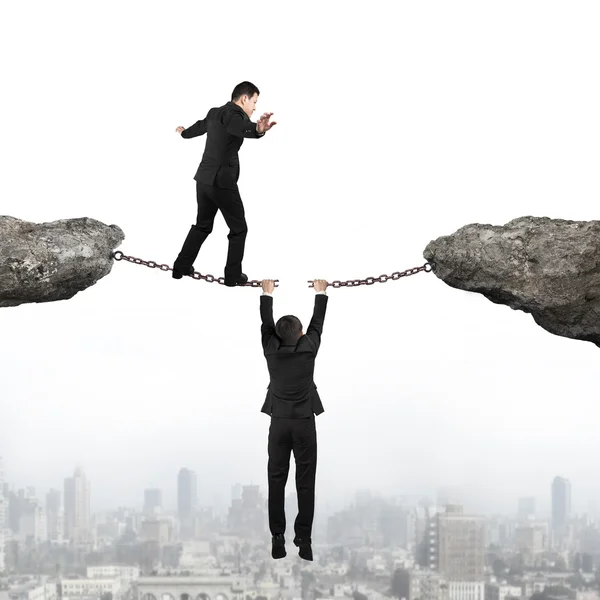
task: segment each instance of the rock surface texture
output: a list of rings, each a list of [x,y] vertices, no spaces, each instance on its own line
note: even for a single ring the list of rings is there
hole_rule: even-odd
[[[430,242],[424,252],[424,256],[432,265],[433,272],[447,284],[458,289],[480,293],[490,300],[531,314],[538,325],[554,334],[579,340],[590,341],[600,347],[600,221],[571,221],[527,216],[516,219],[503,226],[473,224],[463,227],[451,235],[442,237]]]
[[[0,216],[0,307],[16,306],[24,303],[45,302],[68,299],[95,283],[110,272],[113,264],[112,252],[124,239],[124,232],[115,225],[109,226],[90,218],[69,219],[40,224],[33,223],[6,216]]]

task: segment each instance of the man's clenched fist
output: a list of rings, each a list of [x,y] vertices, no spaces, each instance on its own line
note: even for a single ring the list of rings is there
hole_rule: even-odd
[[[317,292],[325,291],[328,286],[328,282],[325,280],[320,279],[316,279],[315,281],[314,279],[313,285],[316,293]]]
[[[274,291],[275,287],[274,280],[273,280],[267,279],[269,280],[265,280],[261,281],[262,285],[263,292],[271,294]]]

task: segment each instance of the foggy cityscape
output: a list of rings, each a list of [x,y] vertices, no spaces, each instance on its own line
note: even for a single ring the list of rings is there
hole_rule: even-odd
[[[259,485],[233,483],[227,510],[198,505],[198,474],[185,466],[172,478],[177,500],[176,507],[164,506],[162,489],[154,487],[141,490],[139,506],[117,506],[111,511],[91,512],[93,485],[80,465],[58,486],[41,496],[32,485],[18,490],[6,478],[0,460],[0,572],[3,597],[20,600],[47,597],[99,598],[103,600],[125,600],[139,597],[145,600],[299,598],[306,600],[352,596],[355,600],[393,598],[409,600],[503,600],[520,598],[586,600],[596,598],[600,584],[597,571],[600,554],[600,513],[592,506],[589,514],[575,514],[572,509],[572,487],[569,479],[558,475],[547,485],[551,514],[540,513],[536,496],[517,497],[512,514],[476,514],[464,510],[460,488],[440,488],[436,498],[385,497],[375,490],[358,490],[345,507],[328,515],[317,509],[313,539],[316,561],[308,565],[296,556],[277,564],[270,559],[266,499]],[[297,508],[293,491],[286,497],[286,513],[293,516]]]

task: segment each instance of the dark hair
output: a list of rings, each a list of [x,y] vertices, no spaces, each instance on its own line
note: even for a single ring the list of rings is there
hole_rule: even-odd
[[[276,324],[276,332],[283,342],[287,344],[292,343],[296,343],[301,336],[302,328],[302,323],[298,318],[292,315],[286,315],[279,319]]]
[[[260,95],[259,89],[252,83],[248,81],[244,81],[235,86],[234,91],[233,89],[231,100],[236,101],[244,95],[246,95],[251,98],[256,94]]]

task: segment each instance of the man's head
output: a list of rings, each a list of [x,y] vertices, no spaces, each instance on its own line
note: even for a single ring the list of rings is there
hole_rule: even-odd
[[[279,319],[276,324],[276,333],[283,343],[289,345],[296,344],[297,342],[304,334],[302,330],[302,323],[298,318],[292,315],[286,315]]]
[[[231,100],[236,104],[242,108],[249,118],[251,117],[256,108],[256,104],[260,93],[257,87],[250,82],[245,81],[235,86],[233,91]]]

